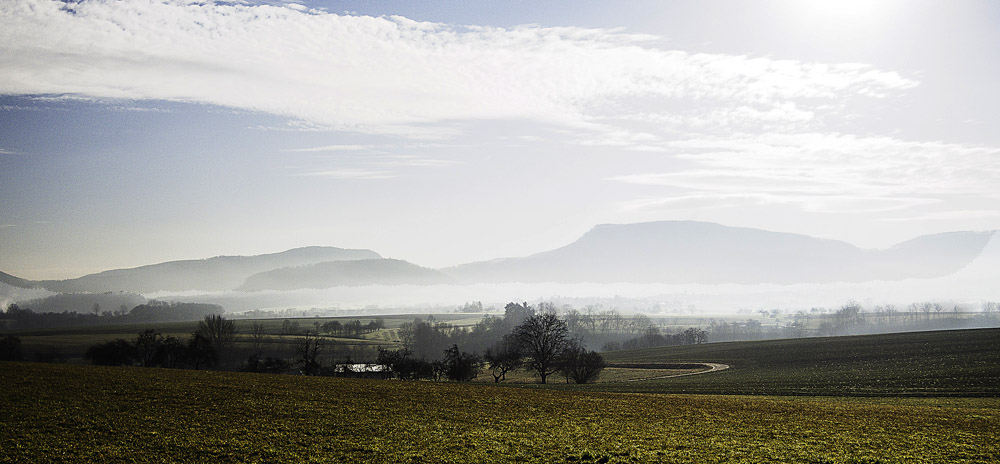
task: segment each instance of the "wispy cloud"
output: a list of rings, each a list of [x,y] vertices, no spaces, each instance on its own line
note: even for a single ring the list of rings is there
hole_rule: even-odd
[[[677,158],[688,162],[689,166],[666,172],[640,173],[611,177],[613,181],[663,188],[670,192],[660,197],[646,197],[623,205],[624,209],[665,208],[674,205],[675,199],[729,202],[738,199],[764,204],[787,204],[811,212],[842,213],[884,212],[934,204],[953,198],[1000,200],[1000,190],[996,186],[996,179],[1000,177],[1000,149],[979,146],[936,142],[910,142],[887,137],[859,137],[846,135],[809,133],[805,134],[778,134],[710,139],[697,139],[674,142],[663,145],[675,152]]]
[[[121,99],[158,99],[206,103],[282,115],[300,122],[291,129],[319,128],[420,137],[443,137],[455,132],[449,121],[527,119],[599,134],[630,131],[622,121],[659,122],[682,113],[685,125],[740,125],[798,123],[847,96],[882,98],[918,85],[913,80],[863,64],[822,64],[728,55],[691,53],[661,48],[657,37],[604,29],[522,26],[507,28],[445,25],[392,17],[341,16],[287,4],[283,6],[180,1],[130,2],[11,0],[0,3],[0,48],[5,65],[0,71],[0,93],[24,95],[52,94]],[[628,142],[624,145],[654,149],[656,144]],[[683,110],[663,113],[664,104]]]
[[[373,180],[387,179],[396,178],[395,174],[389,171],[380,171],[353,169],[341,169],[337,170],[327,170],[315,171],[297,174],[298,176],[313,177],[323,177],[335,179],[344,179]]]
[[[287,152],[340,152],[349,151],[347,152],[366,150],[371,150],[376,148],[376,146],[372,145],[346,144],[348,145],[331,145],[315,147],[289,149],[281,150]]]
[[[938,211],[925,214],[902,216],[904,217],[893,217],[881,218],[878,220],[888,222],[906,222],[929,221],[948,221],[1000,217],[1000,211],[996,210],[955,210],[953,211]]]
[[[380,160],[375,160],[370,163],[374,166],[397,167],[447,167],[462,164],[461,161],[441,159],[425,158],[409,155],[396,155],[394,156],[387,156]]]
[[[13,155],[16,153],[12,150],[2,148],[0,148],[0,155]]]

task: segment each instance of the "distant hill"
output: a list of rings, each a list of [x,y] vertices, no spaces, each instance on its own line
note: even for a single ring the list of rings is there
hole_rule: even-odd
[[[327,247],[309,247],[255,256],[223,256],[199,260],[174,261],[126,269],[110,270],[73,279],[31,281],[0,272],[0,283],[12,288],[45,290],[61,293],[79,293],[183,291],[211,291],[316,288],[377,284],[494,283],[500,282],[631,283],[778,284],[884,281],[949,276],[975,263],[976,274],[1000,275],[1000,263],[980,257],[996,233],[992,232],[952,232],[918,237],[883,250],[866,250],[842,241],[693,221],[666,221],[619,225],[598,225],[570,245],[529,256],[472,263],[435,271],[403,261],[389,260],[370,250]]]
[[[335,261],[271,270],[252,275],[238,289],[243,291],[311,289],[321,289],[342,286],[382,285],[425,285],[450,283],[451,279],[438,271],[421,267],[405,261],[392,259],[367,259],[352,261]]]
[[[711,223],[688,221],[665,221],[622,225],[598,225],[575,242],[558,249],[521,258],[512,258],[467,264],[441,270],[462,282],[617,282],[708,283],[791,283],[886,280],[944,276],[957,271],[977,257],[992,237],[992,232],[957,232],[919,237],[885,250],[865,250],[845,242],[748,228],[729,227]]]
[[[25,309],[29,309],[37,313],[54,313],[71,312],[99,314],[103,312],[114,312],[127,313],[136,306],[147,302],[146,298],[134,293],[109,293],[61,293],[38,299],[20,301],[18,305]]]
[[[12,287],[16,287],[26,289],[40,288],[41,286],[39,283],[32,281],[20,278],[6,273],[0,272],[0,282],[8,285]]]
[[[252,256],[221,256],[207,259],[174,261],[126,269],[110,270],[73,279],[39,281],[38,284],[52,291],[65,293],[84,292],[100,293],[109,291],[116,292],[120,291],[142,293],[161,291],[182,291],[189,290],[218,291],[231,290],[240,285],[250,276],[268,270],[331,261],[376,259],[382,257],[371,250],[346,249],[331,247],[304,247],[277,253]]]

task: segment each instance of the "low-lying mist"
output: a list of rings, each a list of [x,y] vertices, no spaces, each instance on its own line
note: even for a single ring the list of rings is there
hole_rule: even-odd
[[[284,291],[238,292],[162,292],[144,295],[149,299],[220,304],[231,314],[249,311],[324,310],[355,314],[395,312],[402,313],[449,312],[470,301],[480,301],[487,307],[501,308],[509,301],[550,301],[558,305],[568,304],[578,307],[594,305],[617,309],[626,313],[679,314],[718,316],[759,309],[794,311],[819,307],[834,308],[852,300],[868,305],[890,305],[904,306],[916,301],[933,301],[949,305],[974,305],[984,301],[1000,301],[1000,288],[986,275],[972,278],[957,275],[943,278],[879,282],[815,284],[759,284],[753,285],[731,284],[600,284],[520,283],[422,286],[416,285],[340,287],[320,290],[309,289]]]

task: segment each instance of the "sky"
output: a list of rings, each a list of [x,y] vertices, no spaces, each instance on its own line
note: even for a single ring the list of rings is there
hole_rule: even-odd
[[[597,224],[692,219],[842,240],[867,248],[883,248],[917,236],[948,231],[1000,229],[1000,60],[1000,3],[988,1],[617,1],[254,2],[6,0],[0,3],[0,271],[26,278],[67,278],[107,269],[222,255],[251,255],[313,245],[369,249],[431,268],[534,253],[568,244]]]

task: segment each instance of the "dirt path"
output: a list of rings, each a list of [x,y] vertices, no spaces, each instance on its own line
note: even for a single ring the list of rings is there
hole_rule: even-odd
[[[645,381],[649,380],[670,378],[677,377],[704,374],[728,369],[730,366],[725,364],[715,363],[696,363],[701,364],[709,368],[709,369],[702,371],[668,375],[651,377],[634,379],[628,379],[629,382],[640,381]]]

